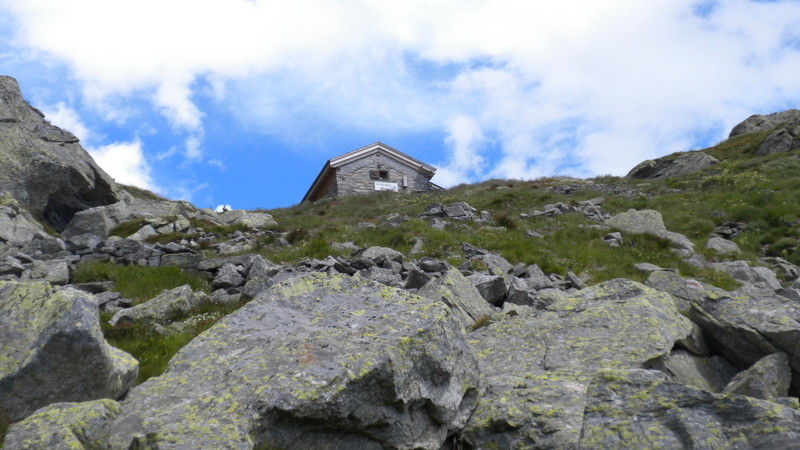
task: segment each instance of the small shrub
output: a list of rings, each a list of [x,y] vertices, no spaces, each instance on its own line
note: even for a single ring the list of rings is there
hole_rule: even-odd
[[[470,325],[469,331],[472,332],[477,330],[483,327],[488,326],[491,322],[491,317],[488,315],[482,315],[481,317],[477,318],[471,326]]]
[[[504,227],[509,230],[513,230],[517,228],[516,221],[512,219],[512,218],[505,214],[499,214],[495,216],[495,220],[499,225]]]

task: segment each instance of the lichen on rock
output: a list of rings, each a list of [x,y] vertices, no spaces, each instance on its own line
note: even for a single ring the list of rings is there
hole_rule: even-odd
[[[268,289],[243,308],[226,317],[178,352],[163,375],[151,379],[131,391],[113,427],[112,447],[127,447],[133,442],[156,442],[163,448],[266,447],[439,448],[449,434],[465,423],[479,396],[477,365],[446,305],[357,277],[314,273],[291,279]]]

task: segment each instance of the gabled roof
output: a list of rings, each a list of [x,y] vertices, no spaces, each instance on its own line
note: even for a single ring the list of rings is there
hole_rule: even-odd
[[[351,162],[371,155],[378,152],[388,157],[406,165],[414,168],[431,177],[435,174],[436,168],[422,162],[379,141],[333,158],[327,161],[307,192],[302,201],[309,200],[322,189],[326,187],[331,178],[335,175],[335,169]]]

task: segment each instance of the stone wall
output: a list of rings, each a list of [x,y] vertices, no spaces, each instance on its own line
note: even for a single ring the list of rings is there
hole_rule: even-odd
[[[379,153],[376,153],[352,162],[337,169],[336,182],[336,189],[338,196],[346,196],[364,194],[375,192],[375,182],[397,183],[398,191],[406,193],[426,192],[430,190],[429,185],[429,178],[415,169]],[[371,177],[370,171],[386,171],[386,176],[377,180]],[[403,186],[403,176],[406,176],[406,187]]]

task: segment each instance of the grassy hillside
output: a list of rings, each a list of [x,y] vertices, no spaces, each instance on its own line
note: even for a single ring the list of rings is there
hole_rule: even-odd
[[[682,273],[729,290],[739,286],[728,275],[688,265],[670,250],[669,242],[652,236],[625,234],[622,246],[612,248],[602,239],[608,232],[579,213],[552,217],[524,217],[520,215],[556,202],[571,204],[602,196],[604,212],[613,214],[633,209],[654,209],[662,213],[667,229],[688,236],[708,260],[720,259],[704,247],[713,228],[730,221],[747,223],[746,229],[733,239],[743,251],[737,258],[754,262],[764,256],[779,256],[800,265],[798,206],[800,202],[800,151],[761,157],[752,155],[768,133],[757,133],[731,139],[704,151],[720,159],[721,163],[687,177],[656,180],[632,180],[608,176],[591,179],[549,178],[530,181],[493,180],[423,195],[403,195],[381,191],[369,196],[335,199],[266,211],[275,217],[280,228],[260,239],[254,250],[273,262],[294,263],[307,258],[350,257],[348,250],[337,250],[336,244],[350,241],[361,247],[378,245],[394,248],[413,258],[428,256],[446,260],[457,266],[465,261],[462,242],[495,251],[514,264],[537,264],[547,274],[577,273],[591,284],[620,277],[643,281],[646,276],[634,269],[634,264],[644,262],[677,269]],[[165,337],[146,327],[109,327],[104,316],[103,327],[109,342],[133,354],[141,363],[140,382],[163,371],[170,358],[183,345],[223,316],[242,304],[197,312],[197,325],[179,334]],[[81,268],[75,278],[80,281],[114,279],[123,296],[142,302],[165,289],[189,283],[196,289],[209,290],[207,282],[169,267],[152,268],[124,267],[101,263]],[[452,221],[444,230],[431,228],[429,220],[418,217],[433,202],[445,204],[462,201],[491,214],[494,224]],[[118,235],[129,235],[143,224],[137,221],[118,228]],[[398,214],[409,218],[392,228],[380,225]],[[234,230],[195,223],[216,232],[221,238]],[[423,241],[421,252],[411,256],[410,251],[417,239]],[[159,241],[182,239],[183,235],[158,236]],[[369,221],[379,226],[369,230],[358,224]],[[278,245],[277,239],[286,239],[291,245]]]
[[[267,211],[273,215],[294,245],[283,249],[273,249],[265,242],[261,252],[272,261],[295,262],[304,258],[321,258],[338,253],[329,245],[334,242],[352,241],[361,246],[379,245],[391,247],[408,254],[416,238],[424,241],[421,255],[441,258],[457,265],[464,260],[459,245],[463,242],[495,251],[513,263],[538,264],[545,272],[564,274],[569,271],[591,275],[593,283],[617,277],[641,279],[642,275],[633,270],[633,263],[644,262],[678,268],[687,275],[697,276],[725,287],[732,287],[725,277],[681,264],[679,258],[669,252],[667,243],[653,237],[629,235],[622,247],[612,248],[601,240],[607,231],[594,228],[592,222],[577,214],[548,218],[521,218],[520,214],[557,202],[572,203],[600,196],[606,199],[602,209],[612,214],[632,209],[654,209],[661,212],[669,230],[687,235],[701,251],[714,227],[729,221],[745,222],[748,228],[734,239],[743,251],[742,258],[755,261],[760,256],[779,256],[800,265],[798,207],[800,203],[800,151],[756,158],[752,153],[769,132],[746,135],[728,140],[705,151],[721,160],[720,164],[686,177],[658,180],[632,180],[607,176],[586,180],[551,178],[528,181],[492,180],[472,185],[463,185],[427,195],[409,196],[383,192],[364,197],[335,199]],[[444,230],[433,229],[419,216],[428,204],[435,202],[446,204],[463,200],[479,210],[488,210],[502,230],[469,222],[453,223]],[[407,215],[409,220],[392,229],[358,230],[359,222],[383,223],[391,214]],[[641,191],[644,195],[637,196],[603,193],[597,185]],[[526,236],[528,229],[541,234],[542,238]],[[568,194],[563,193],[565,185],[570,187]]]

